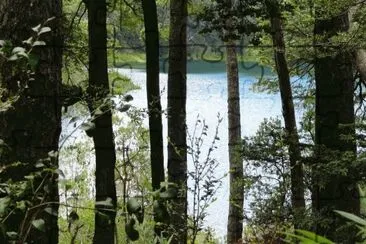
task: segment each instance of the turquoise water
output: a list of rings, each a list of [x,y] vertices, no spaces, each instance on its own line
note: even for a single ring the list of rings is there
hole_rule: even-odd
[[[197,116],[205,120],[209,128],[207,140],[204,144],[204,151],[207,149],[213,137],[217,122],[217,115],[219,112],[223,120],[219,130],[219,134],[220,140],[217,145],[219,147],[213,152],[213,156],[221,163],[216,172],[218,176],[222,176],[228,172],[227,121],[227,85],[226,74],[223,66],[223,70],[217,70],[217,72],[203,73],[189,73],[187,76],[187,121],[188,131],[192,132]],[[279,94],[262,94],[253,92],[251,89],[252,84],[259,79],[260,74],[240,72],[240,98],[242,135],[253,135],[264,118],[281,116],[281,104]],[[226,234],[228,203],[229,194],[228,187],[228,177],[224,178],[222,187],[216,195],[217,199],[209,208],[206,220],[206,226],[213,228],[217,236],[222,237]],[[147,108],[145,84],[146,75],[143,70],[125,69],[120,69],[119,72],[126,75],[142,88],[131,93],[134,98],[133,105],[142,108]],[[167,73],[161,73],[160,77],[162,94],[162,103],[163,109],[166,109],[167,99],[166,100],[167,77]],[[164,138],[166,138],[166,132],[167,126],[165,117],[163,116]],[[192,161],[188,158],[188,167],[192,169]],[[246,201],[245,207],[245,211],[248,211],[248,201]],[[190,205],[193,202],[189,201]]]
[[[207,138],[203,145],[202,151],[204,155],[212,140],[216,127],[218,113],[223,119],[219,131],[220,141],[216,144],[218,148],[213,152],[212,156],[219,162],[219,166],[216,171],[218,177],[225,175],[228,171],[227,120],[227,82],[225,70],[225,65],[222,63],[197,63],[191,62],[188,67],[189,73],[187,76],[187,124],[188,130],[191,134],[198,115],[209,126]],[[281,116],[281,104],[279,94],[268,94],[256,93],[251,90],[251,85],[263,75],[273,75],[267,70],[257,66],[252,69],[248,68],[251,64],[246,64],[247,69],[240,67],[240,92],[241,120],[242,136],[254,135],[260,123],[266,118],[270,117]],[[229,195],[228,186],[228,177],[224,177],[221,189],[217,193],[216,198],[218,199],[208,208],[208,215],[205,222],[205,226],[210,227],[215,231],[216,236],[221,237],[226,236],[226,231],[228,204]],[[145,83],[146,81],[146,74],[144,70],[134,69],[117,69],[117,71],[131,78],[133,82],[140,86],[142,89],[131,92],[134,98],[131,104],[139,108],[147,108]],[[75,156],[61,150],[60,153],[60,165],[66,176],[73,178],[83,169],[73,164]],[[90,190],[90,197],[92,200],[94,188],[93,179],[94,159],[93,152],[91,149],[86,156],[88,159],[86,164],[90,174],[88,178]],[[160,72],[162,108],[166,110],[167,100],[167,73]],[[76,131],[72,137],[68,138],[67,144],[72,144],[78,141],[87,144],[92,148],[92,141],[81,131]],[[63,123],[63,136],[67,135],[74,130],[74,125],[66,120]],[[165,115],[163,116],[164,138],[166,138],[167,124]],[[245,211],[249,212],[249,203],[250,199],[245,199]],[[192,161],[188,156],[188,168],[192,170]],[[81,124],[82,119],[79,119],[76,124]],[[193,200],[189,200],[189,206],[190,208]],[[145,126],[149,124],[145,119]],[[60,200],[64,202],[62,195]],[[164,143],[166,149],[166,139]]]

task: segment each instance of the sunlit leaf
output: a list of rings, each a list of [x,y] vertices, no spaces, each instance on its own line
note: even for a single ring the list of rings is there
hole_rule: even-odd
[[[19,53],[23,52],[24,53],[26,51],[25,48],[21,47],[15,47],[12,51],[12,53]]]
[[[37,33],[39,32],[41,28],[41,24],[38,25],[32,28],[33,31]]]
[[[317,242],[317,243],[328,244],[333,244],[333,242],[326,238],[309,231],[303,230],[295,230],[295,232],[300,234],[308,238]]]
[[[39,35],[46,33],[51,31],[51,28],[49,27],[42,27],[38,34]]]
[[[127,202],[127,209],[128,213],[133,214],[131,213],[135,213],[141,210],[141,206],[139,202],[134,198],[130,198]]]
[[[33,47],[38,46],[44,46],[47,44],[43,41],[35,41],[32,45]]]
[[[32,37],[28,38],[28,39],[23,41],[24,44],[32,45],[33,41],[33,37]]]
[[[342,211],[337,210],[333,210],[337,213],[343,217],[349,220],[350,220],[355,223],[363,226],[366,226],[366,220],[363,219],[353,214]]]
[[[7,208],[9,207],[11,200],[9,197],[3,197],[5,198],[0,198],[0,216],[2,216],[7,212]]]
[[[44,211],[53,216],[58,217],[58,213],[56,209],[55,211],[55,209],[51,207],[48,207],[44,209]]]
[[[45,232],[45,221],[42,219],[37,219],[32,221],[32,225],[38,230],[44,232]]]
[[[102,201],[98,201],[94,204],[97,206],[108,207],[112,207],[114,206],[113,203],[112,199],[108,197],[106,200]]]

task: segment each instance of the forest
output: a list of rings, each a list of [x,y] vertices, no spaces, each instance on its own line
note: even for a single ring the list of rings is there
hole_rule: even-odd
[[[51,0],[0,0],[0,244],[115,244],[179,244],[300,243],[305,244],[366,243],[366,111],[366,0]]]

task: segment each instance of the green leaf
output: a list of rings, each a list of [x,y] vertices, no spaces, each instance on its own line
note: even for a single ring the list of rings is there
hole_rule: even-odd
[[[23,177],[26,179],[29,180],[34,180],[35,176],[33,175],[27,175]]]
[[[290,233],[281,233],[286,235],[286,240],[291,240],[291,238],[295,239],[301,242],[297,242],[295,243],[306,244],[319,244],[319,243],[307,238],[300,235],[298,235]]]
[[[167,200],[176,198],[178,193],[178,189],[177,188],[173,186],[169,186],[167,190],[163,192],[160,193],[160,198],[165,199]]]
[[[58,151],[53,150],[49,152],[48,151],[48,156],[52,158],[57,158],[58,156]]]
[[[65,175],[61,169],[56,169],[55,172],[56,173],[63,178],[65,178]]]
[[[51,17],[47,19],[44,24],[45,24],[55,19],[57,17]]]
[[[18,60],[18,56],[17,55],[13,55],[9,57],[8,60],[9,61],[14,61]]]
[[[56,209],[55,211],[55,209],[51,207],[48,207],[44,209],[45,212],[53,216],[58,217],[58,213]]]
[[[7,211],[8,206],[9,207],[11,200],[11,198],[9,197],[3,197],[5,198],[0,198],[0,216],[4,216],[4,215]]]
[[[24,52],[21,52],[17,53],[17,55],[23,57],[27,59],[29,58],[28,54]]]
[[[16,202],[16,208],[22,211],[25,211],[27,207],[26,204],[26,203],[23,199],[23,201]]]
[[[7,43],[3,40],[0,40],[0,45],[1,47],[5,45]]]
[[[28,39],[23,41],[24,44],[32,45],[33,41],[33,37],[31,37]]]
[[[10,240],[17,240],[18,238],[18,233],[16,232],[6,232],[6,234]]]
[[[317,243],[328,244],[332,244],[335,243],[326,238],[318,235],[315,233],[309,231],[303,230],[298,230],[298,229],[294,231],[308,238],[317,242]]]
[[[353,214],[342,211],[337,210],[333,210],[337,213],[343,217],[349,220],[350,220],[355,223],[363,226],[366,226],[366,220],[363,219]]]
[[[39,35],[46,33],[51,31],[51,28],[49,27],[42,27],[38,34]]]
[[[113,203],[111,198],[108,197],[106,200],[102,201],[97,201],[95,204],[95,205],[101,207],[99,206],[106,207],[114,207]]]
[[[96,128],[95,123],[91,122],[85,122],[87,123],[83,123],[81,126],[81,130],[82,128],[90,138],[91,137],[93,136],[93,133],[95,129]]]
[[[42,168],[46,166],[41,162],[37,162],[39,163],[36,163],[35,167],[38,168]]]
[[[26,51],[25,48],[21,47],[15,47],[12,51],[13,54],[20,53],[24,53]]]
[[[38,25],[32,28],[33,31],[37,33],[39,32],[41,28],[41,24]]]
[[[38,46],[44,46],[47,44],[43,41],[35,41],[32,45],[33,47]]]
[[[127,202],[127,210],[129,214],[130,212],[130,214],[139,212],[141,210],[141,206],[139,202],[138,202],[136,198],[130,198]]]
[[[94,111],[94,115],[97,116],[99,116],[103,114],[103,111],[99,108],[98,108]]]
[[[32,221],[32,225],[38,230],[44,232],[45,232],[45,221],[42,219],[37,219]]]

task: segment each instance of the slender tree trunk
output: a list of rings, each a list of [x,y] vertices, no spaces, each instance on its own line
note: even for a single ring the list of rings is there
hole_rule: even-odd
[[[317,56],[315,60],[316,98],[316,145],[322,150],[318,150],[318,163],[327,165],[331,159],[327,154],[325,149],[330,150],[335,150],[341,153],[348,152],[355,154],[356,148],[354,139],[349,140],[345,140],[343,136],[345,135],[354,137],[355,133],[354,125],[355,119],[354,112],[353,75],[352,56],[348,51],[341,48],[332,48],[325,46],[330,44],[329,39],[338,32],[346,32],[349,28],[349,21],[347,11],[331,19],[320,19],[320,9],[318,9],[318,19],[316,19],[314,31],[316,35],[321,35],[320,41],[316,45]],[[326,225],[318,224],[316,229],[317,233],[327,236],[337,243],[354,243],[357,231],[349,228],[339,229],[346,222],[341,218],[335,216],[332,210],[341,210],[355,214],[359,214],[360,210],[360,202],[356,179],[348,173],[345,175],[317,175],[315,179],[315,185],[313,193],[313,201],[314,207],[320,215],[321,220],[329,219],[330,223]],[[348,156],[350,165],[354,157]],[[328,168],[328,172],[332,170]]]
[[[291,174],[291,200],[294,213],[294,225],[296,229],[303,220],[302,214],[305,208],[304,189],[304,175],[299,144],[299,138],[297,130],[294,105],[290,80],[290,76],[285,51],[285,46],[281,16],[278,3],[267,3],[267,7],[270,15],[270,20],[272,31],[272,38],[274,49],[275,60],[279,83],[282,105],[282,112],[285,124],[285,128],[287,133],[287,140],[290,160]]]
[[[155,0],[142,0],[142,4],[144,16],[145,32],[146,60],[146,78],[147,96],[149,116],[150,147],[151,170],[152,186],[153,190],[158,190],[160,187],[160,183],[165,181],[164,168],[163,142],[162,119],[162,111],[160,99],[159,71],[159,37],[157,13],[156,2]],[[162,229],[159,224],[155,226],[156,235],[160,236]]]
[[[186,93],[187,53],[187,0],[170,0],[170,24],[169,47],[169,61],[168,84],[168,174],[169,182],[176,183],[179,189],[178,197],[174,200],[172,206],[173,212],[171,216],[171,223],[175,236],[172,243],[180,243],[185,244],[187,241],[187,154],[186,131]]]
[[[90,97],[89,109],[94,119],[93,121],[96,126],[92,134],[95,149],[96,163],[96,169],[95,174],[96,180],[95,184],[96,190],[96,206],[97,210],[95,216],[95,229],[93,243],[114,243],[116,207],[116,192],[114,172],[116,159],[114,137],[113,132],[111,107],[107,104],[103,104],[103,100],[108,97],[109,91],[106,41],[107,43],[106,16],[106,0],[90,0],[88,3],[88,19],[89,41],[89,85],[88,90]],[[94,111],[99,106],[103,113],[95,116]],[[110,208],[110,211],[100,209]],[[100,204],[103,202],[107,204]]]
[[[143,6],[145,30],[146,60],[147,60],[146,67],[146,75],[147,96],[149,116],[150,143],[151,147],[150,155],[151,159],[151,167],[152,185],[154,191],[160,188],[160,183],[164,181],[164,165],[163,146],[162,123],[162,112],[160,98],[159,71],[159,37],[156,4],[155,0],[142,0],[142,6]]]
[[[35,48],[32,53],[39,58],[34,75],[26,74],[27,68],[17,69],[15,62],[10,62],[0,57],[0,85],[1,89],[0,96],[1,102],[9,102],[12,106],[6,109],[0,104],[0,138],[11,150],[0,149],[0,165],[2,169],[0,175],[0,182],[4,183],[9,179],[21,186],[25,176],[43,170],[35,166],[38,160],[48,159],[50,151],[58,151],[58,143],[61,130],[61,106],[60,97],[63,38],[60,30],[62,10],[61,0],[49,1],[36,0],[31,3],[26,0],[1,0],[0,5],[0,40],[10,40],[14,46],[26,46],[22,42],[35,35],[31,28],[43,23],[50,17],[57,17],[46,25],[51,27],[52,31],[41,35],[41,39],[46,42],[46,46]],[[53,212],[58,212],[58,204],[52,204],[25,211],[15,210],[4,223],[7,232],[16,232],[22,237],[15,243],[58,243],[58,234],[57,215],[47,214],[44,209],[51,206]],[[48,172],[34,178],[33,189],[29,186],[22,196],[15,200],[20,203],[24,201],[29,201],[32,207],[41,203],[52,202],[58,202],[57,174]],[[31,222],[35,219],[43,219],[45,223],[45,233],[32,227]],[[52,160],[43,162],[48,168],[58,169],[58,158],[54,156]],[[2,238],[1,243],[7,243],[11,241]],[[17,162],[22,164],[10,166],[10,164]],[[31,190],[39,188],[38,192]]]
[[[243,212],[244,196],[243,173],[243,162],[240,154],[242,145],[241,140],[240,107],[239,85],[238,68],[236,49],[235,41],[229,40],[226,44],[227,59],[226,62],[227,71],[228,109],[228,138],[229,156],[230,178],[230,185],[229,208],[227,231],[227,243],[231,244],[234,243],[240,243],[242,239],[243,225]]]

